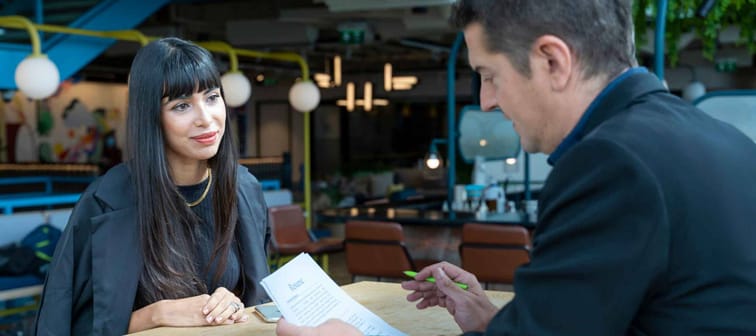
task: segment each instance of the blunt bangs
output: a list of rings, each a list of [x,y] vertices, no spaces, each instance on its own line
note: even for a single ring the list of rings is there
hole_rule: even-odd
[[[168,58],[172,58],[166,65],[163,76],[164,77],[163,90],[163,98],[167,97],[169,101],[181,97],[189,96],[196,92],[204,92],[205,90],[219,88],[221,87],[220,77],[209,53],[203,49],[185,48],[174,48],[168,56]]]

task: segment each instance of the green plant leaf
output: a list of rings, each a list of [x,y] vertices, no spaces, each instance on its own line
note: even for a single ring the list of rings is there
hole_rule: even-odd
[[[705,58],[714,61],[718,44],[719,33],[723,28],[734,25],[740,27],[740,36],[737,44],[745,46],[752,55],[756,53],[756,40],[754,36],[756,29],[756,0],[718,0],[705,18],[696,17],[696,10],[706,0],[670,0],[668,3],[666,23],[665,39],[667,63],[674,67],[679,59],[678,41],[683,34],[693,31],[701,41],[702,51]],[[637,0],[633,2],[633,17],[635,24],[635,33],[636,45],[644,45],[646,41],[646,32],[655,22],[656,14],[656,0]]]

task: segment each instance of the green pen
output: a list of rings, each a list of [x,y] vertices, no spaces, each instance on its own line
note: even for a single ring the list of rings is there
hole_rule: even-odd
[[[408,270],[403,272],[403,273],[409,277],[414,278],[417,274],[417,272]],[[468,289],[468,285],[463,283],[455,282],[456,285],[462,289],[466,290]],[[434,283],[436,282],[435,278],[431,277],[429,277],[424,280],[428,282]]]

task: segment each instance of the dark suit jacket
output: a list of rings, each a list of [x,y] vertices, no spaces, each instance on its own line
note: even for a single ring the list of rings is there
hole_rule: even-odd
[[[75,207],[57,247],[50,267],[37,317],[36,334],[41,335],[120,335],[127,332],[143,263],[136,217],[136,205],[133,184],[126,166],[122,164],[111,169],[88,187]],[[243,300],[247,306],[267,301],[267,296],[258,282],[269,273],[266,252],[270,233],[267,217],[267,211],[260,184],[245,168],[240,166],[238,172],[238,186],[237,190],[239,215],[238,235],[241,251],[240,259],[243,263],[245,292]]]
[[[520,268],[515,275],[515,299],[494,316],[485,335],[756,335],[756,144],[732,126],[712,118],[667,92],[656,77],[649,74],[635,74],[625,79],[602,99],[589,117],[578,142],[557,161],[540,195],[540,211],[530,263]]]

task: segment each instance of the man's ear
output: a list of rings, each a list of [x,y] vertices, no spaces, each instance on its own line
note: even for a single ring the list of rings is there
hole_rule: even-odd
[[[568,45],[561,39],[552,35],[544,35],[535,40],[531,52],[531,56],[532,72],[539,72],[547,77],[552,90],[559,91],[565,90],[572,76],[576,74],[573,68],[575,61],[570,49]]]

